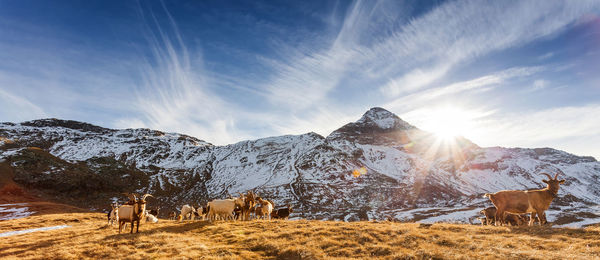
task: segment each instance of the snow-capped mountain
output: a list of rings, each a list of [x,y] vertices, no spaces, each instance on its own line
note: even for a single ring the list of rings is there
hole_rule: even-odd
[[[292,204],[296,209],[295,217],[348,220],[392,218],[403,220],[469,222],[480,208],[492,204],[481,194],[506,189],[530,189],[542,187],[543,172],[560,175],[566,182],[561,188],[548,213],[549,220],[559,224],[577,223],[586,224],[600,222],[599,204],[600,200],[600,164],[592,157],[581,157],[550,148],[529,149],[496,147],[482,148],[462,137],[452,142],[441,141],[434,136],[411,125],[385,109],[373,107],[357,121],[343,126],[326,137],[313,133],[264,138],[223,146],[217,146],[189,136],[146,129],[132,129],[114,130],[79,122],[54,119],[46,119],[19,123],[0,123],[0,161],[9,165],[16,182],[28,188],[45,191],[65,201],[75,195],[95,198],[85,200],[89,207],[106,208],[109,200],[126,191],[148,192],[157,195],[156,205],[173,210],[184,203],[203,204],[208,200],[252,190],[275,201],[276,205]],[[365,168],[367,174],[353,175],[353,170]]]

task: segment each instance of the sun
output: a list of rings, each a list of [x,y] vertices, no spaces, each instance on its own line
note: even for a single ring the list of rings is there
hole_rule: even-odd
[[[449,140],[454,139],[459,136],[468,136],[473,131],[475,124],[474,120],[478,117],[472,111],[468,111],[456,106],[445,106],[434,109],[427,114],[427,123],[423,128],[435,134],[439,138],[443,140]]]

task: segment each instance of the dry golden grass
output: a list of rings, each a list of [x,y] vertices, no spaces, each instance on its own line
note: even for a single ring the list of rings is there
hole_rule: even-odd
[[[176,259],[199,258],[212,259],[344,259],[350,258],[413,259],[585,259],[600,258],[600,228],[576,229],[556,229],[545,227],[490,227],[450,224],[435,224],[429,227],[406,223],[374,222],[290,221],[205,222],[201,221],[180,222],[161,220],[157,224],[143,223],[138,234],[118,234],[117,226],[107,227],[105,213],[67,213],[62,214],[49,214],[8,221],[0,221],[0,233],[10,231],[67,224],[71,228],[31,233],[0,238],[0,258],[29,258],[44,259],[67,258],[109,258],[150,259],[161,258]]]

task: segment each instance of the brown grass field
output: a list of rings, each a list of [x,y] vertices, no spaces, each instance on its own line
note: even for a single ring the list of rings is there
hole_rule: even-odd
[[[0,258],[39,259],[87,258],[100,259],[114,258],[125,259],[337,259],[552,259],[600,259],[600,228],[577,229],[540,227],[487,227],[457,224],[438,224],[423,226],[413,223],[373,222],[351,222],[288,220],[267,221],[259,220],[242,222],[224,221],[211,222],[199,221],[189,221],[179,222],[161,219],[158,223],[142,223],[139,233],[118,234],[118,226],[111,227],[107,225],[105,213],[53,213],[0,222],[0,233],[26,229],[59,225],[71,225],[69,228],[16,235],[0,238]]]

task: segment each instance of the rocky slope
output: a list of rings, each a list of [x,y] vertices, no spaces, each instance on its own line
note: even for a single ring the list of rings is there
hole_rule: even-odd
[[[217,146],[189,136],[146,129],[132,129],[114,130],[79,122],[54,119],[46,119],[19,123],[0,123],[0,161],[12,171],[14,181],[26,188],[38,190],[62,201],[98,209],[107,208],[107,201],[119,199],[119,193],[128,191],[149,192],[158,196],[153,205],[162,207],[165,212],[185,203],[202,204],[211,199],[252,190],[274,200],[277,205],[291,204],[298,209],[294,217],[347,220],[391,218],[428,222],[443,221],[470,222],[480,207],[492,205],[481,194],[505,189],[529,189],[542,187],[542,172],[559,173],[566,181],[548,213],[549,220],[559,224],[573,223],[577,225],[600,222],[600,213],[597,206],[600,201],[600,163],[591,157],[581,157],[550,148],[529,149],[496,147],[482,148],[463,138],[452,141],[440,141],[436,137],[413,126],[383,108],[372,108],[357,121],[343,126],[326,137],[314,133],[274,137],[247,141],[225,146]],[[353,170],[365,168],[367,173],[354,177]]]

